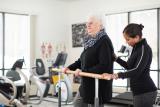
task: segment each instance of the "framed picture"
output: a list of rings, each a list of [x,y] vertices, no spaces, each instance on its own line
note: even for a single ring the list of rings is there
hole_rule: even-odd
[[[72,46],[75,47],[82,47],[83,45],[83,39],[86,35],[86,23],[81,23],[79,24],[72,24]]]

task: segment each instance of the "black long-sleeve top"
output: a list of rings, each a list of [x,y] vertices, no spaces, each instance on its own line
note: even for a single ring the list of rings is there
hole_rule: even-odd
[[[150,47],[147,43],[146,39],[142,39],[140,42],[136,43],[134,47],[133,48],[131,55],[127,62],[126,62],[119,58],[115,61],[118,63],[126,69],[128,70],[126,72],[122,72],[118,73],[118,77],[121,78],[130,78],[130,86],[133,93],[133,95],[138,95],[143,93],[150,92],[157,90],[157,89],[153,81],[150,76],[150,67],[152,60],[152,51]]]
[[[90,47],[83,51],[80,57],[75,63],[71,64],[68,68],[72,70],[76,70],[78,68],[82,70],[84,72],[94,73],[98,74],[107,73],[113,73],[113,58],[112,60],[113,49],[112,44],[108,36],[106,35],[100,39],[91,47]],[[81,97],[82,97],[84,102],[93,104],[94,103],[95,91],[95,79],[86,77],[82,77],[80,87],[79,89]],[[99,80],[99,100],[100,104],[103,104],[109,101],[112,97],[112,80],[106,81],[108,80]]]

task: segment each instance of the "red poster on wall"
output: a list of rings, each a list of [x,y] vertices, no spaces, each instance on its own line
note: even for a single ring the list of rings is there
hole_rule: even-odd
[[[41,46],[41,49],[42,57],[45,58],[46,48],[44,41]]]
[[[51,43],[45,43],[43,42],[41,46],[41,53],[43,58],[51,58],[52,56],[53,51],[53,47]]]

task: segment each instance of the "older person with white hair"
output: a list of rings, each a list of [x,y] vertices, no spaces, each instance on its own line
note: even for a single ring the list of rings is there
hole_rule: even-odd
[[[95,16],[90,16],[86,24],[87,30],[88,35],[84,38],[84,50],[81,54],[80,58],[72,64],[63,70],[63,72],[66,72],[68,70],[76,70],[76,76],[78,76],[79,72],[86,72],[99,74],[108,73],[113,73],[113,63],[112,54],[114,53],[114,49],[113,48],[112,43],[104,29],[102,22],[102,21],[99,17]],[[76,101],[75,99],[74,107],[94,107],[95,87],[95,79],[86,77],[81,77],[81,82],[77,96]],[[99,103],[100,107],[104,107],[104,104],[111,100],[112,96],[112,80],[99,80]]]

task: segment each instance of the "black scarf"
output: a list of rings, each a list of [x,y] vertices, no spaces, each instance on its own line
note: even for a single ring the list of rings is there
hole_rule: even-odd
[[[88,36],[84,38],[84,48],[85,50],[90,47],[91,47],[102,37],[107,35],[107,34],[103,28],[102,30],[101,30],[97,33],[95,37],[90,36],[92,35],[86,35]]]

